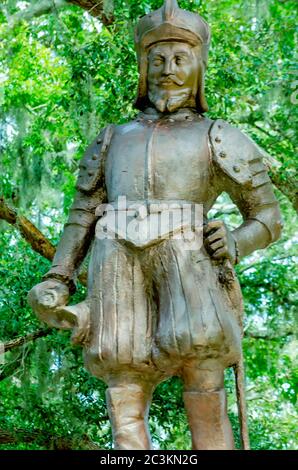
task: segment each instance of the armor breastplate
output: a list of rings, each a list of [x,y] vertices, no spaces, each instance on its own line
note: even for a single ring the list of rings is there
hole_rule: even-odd
[[[175,199],[192,201],[198,203],[205,203],[210,197],[210,186],[208,191],[210,172],[210,163],[208,143],[208,132],[210,128],[211,121],[198,115],[191,116],[187,115],[184,119],[175,120],[170,117],[154,120],[140,118],[128,124],[117,127],[111,143],[106,162],[105,178],[108,197],[108,202],[116,201],[119,196],[126,196],[129,200],[164,199]]]

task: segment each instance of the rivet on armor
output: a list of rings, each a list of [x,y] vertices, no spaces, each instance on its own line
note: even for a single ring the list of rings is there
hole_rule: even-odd
[[[94,174],[94,172],[90,170],[89,172],[88,170],[88,175],[91,176],[95,175]]]
[[[240,173],[241,169],[239,166],[234,166],[233,169],[236,173]]]
[[[93,154],[92,159],[93,160],[97,160],[97,154]]]
[[[227,156],[228,155],[224,152],[220,152],[220,154],[219,154],[221,158],[226,158]]]
[[[100,137],[97,141],[97,143],[98,145],[102,143],[102,139]]]
[[[216,137],[215,140],[217,143],[221,143],[221,141],[220,137]]]

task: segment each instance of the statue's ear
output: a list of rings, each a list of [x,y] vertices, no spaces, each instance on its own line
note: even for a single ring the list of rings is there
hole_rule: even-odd
[[[106,158],[114,132],[114,125],[110,125],[103,130],[95,140],[88,148],[80,164],[80,170],[76,187],[80,191],[87,193],[91,193],[95,191],[100,184],[104,185],[105,173],[105,166]]]

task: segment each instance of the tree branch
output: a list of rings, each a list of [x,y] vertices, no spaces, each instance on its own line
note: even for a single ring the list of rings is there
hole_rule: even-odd
[[[15,227],[19,231],[22,236],[31,246],[34,251],[38,253],[45,258],[52,261],[54,257],[56,249],[46,237],[42,233],[35,225],[26,218],[18,215],[17,211],[6,203],[3,197],[0,197],[0,219],[4,220]],[[86,286],[87,282],[87,272],[83,272],[79,274],[78,278],[82,285]]]
[[[48,336],[52,331],[49,327],[45,329],[39,330],[28,335],[11,340],[5,343],[0,344],[0,358],[1,360],[1,355],[8,351],[12,351],[17,354],[14,359],[9,362],[1,369],[0,376],[0,382],[12,376],[19,369],[22,364],[24,359],[23,352],[18,353],[14,350],[21,346],[30,342],[33,342],[42,337]]]
[[[15,26],[22,21],[29,21],[34,18],[54,12],[68,6],[71,4],[78,6],[87,11],[91,15],[95,17],[99,17],[103,24],[108,25],[113,23],[113,13],[114,7],[113,0],[47,0],[43,0],[32,5],[26,9],[12,15],[8,20],[11,27]]]
[[[45,328],[32,333],[25,336],[14,339],[3,344],[2,349],[3,352],[11,351],[12,350],[30,342],[32,342],[40,338],[48,336],[52,331],[53,330],[49,328]]]
[[[24,360],[23,353],[22,351],[15,356],[14,356],[13,360],[10,360],[10,362],[6,364],[1,368],[0,377],[0,382],[10,377],[16,373],[18,369],[22,366]]]
[[[58,436],[52,435],[42,430],[36,430],[16,429],[8,430],[2,429],[0,432],[0,445],[7,444],[30,443],[35,443],[40,446],[50,450],[100,450],[100,447],[93,442],[87,435],[79,436]]]
[[[104,25],[108,25],[112,23],[114,19],[113,17],[114,5],[114,1],[112,0],[68,0],[68,2],[78,6],[87,11],[93,16],[100,18]]]
[[[293,206],[296,212],[298,213],[298,199],[297,178],[293,175],[281,173],[280,168],[282,167],[281,163],[272,157],[268,153],[265,158],[265,162],[267,166],[270,173],[271,179],[273,183],[279,191],[289,199]],[[268,131],[264,129],[255,123],[251,123],[255,128],[266,135],[272,139],[274,136]],[[274,130],[274,132],[281,132],[278,130]],[[282,137],[287,138],[286,135]]]
[[[0,197],[0,218],[6,221],[10,224],[14,226],[18,229],[22,236],[31,246],[33,250],[40,254],[47,259],[51,261],[53,259],[55,252],[55,248],[37,228],[26,218],[18,215],[17,211],[13,208],[12,208],[5,202],[4,198]]]
[[[283,195],[287,197],[292,204],[296,212],[298,213],[298,191],[297,178],[291,175],[285,175],[280,172],[276,166],[270,165],[269,167],[271,179],[273,183],[276,187]]]
[[[247,271],[255,267],[257,263],[259,265],[269,262],[267,261],[269,260],[264,260],[262,261],[257,261],[250,264],[246,266],[242,269],[240,270],[240,274],[242,274]],[[275,262],[284,260],[293,258],[295,256],[293,255],[286,255],[288,256],[284,256],[276,258],[271,259],[270,262]]]
[[[255,128],[262,132],[264,134],[271,138],[274,137],[274,135],[273,137],[271,133],[270,135],[270,132],[264,129],[255,123],[253,124]]]
[[[41,16],[52,12],[63,7],[67,6],[68,4],[67,0],[43,0],[32,5],[26,9],[12,15],[8,20],[11,27],[16,26],[19,22],[24,21],[29,21],[33,18]]]
[[[267,334],[261,335],[263,334],[257,334],[245,332],[244,336],[247,338],[266,340],[272,341],[287,337],[292,336],[295,334],[294,331],[288,331],[286,332],[281,333],[278,335],[273,335]]]

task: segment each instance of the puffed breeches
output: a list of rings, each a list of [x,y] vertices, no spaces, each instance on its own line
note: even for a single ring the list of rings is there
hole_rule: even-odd
[[[235,301],[235,293],[240,300],[241,295],[237,280],[234,279],[232,294],[220,277],[221,266],[211,260],[203,247],[197,250],[188,251],[180,240],[167,240],[146,249],[133,248],[123,240],[95,239],[92,250],[89,268],[88,297],[90,304],[91,324],[89,341],[85,347],[85,364],[92,374],[104,379],[111,373],[149,374],[161,380],[167,376],[178,375],[183,365],[195,361],[199,367],[211,363],[222,369],[228,367],[238,362],[241,352],[241,325],[239,319],[239,311],[241,302]]]

